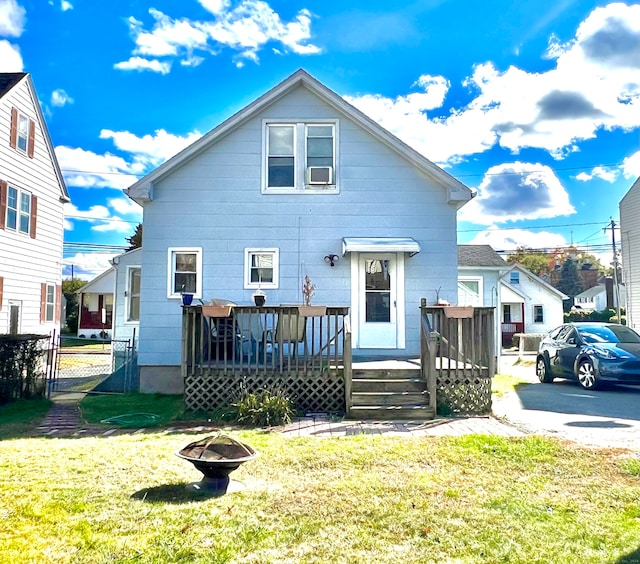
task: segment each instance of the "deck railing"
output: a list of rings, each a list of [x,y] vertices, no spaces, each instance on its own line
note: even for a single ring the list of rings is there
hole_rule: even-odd
[[[488,413],[491,407],[491,378],[495,374],[494,307],[425,306],[421,305],[421,364],[424,377],[428,384],[431,408],[436,397],[438,410],[443,414],[458,413]]]
[[[274,387],[287,391],[305,405],[305,409],[328,405],[323,410],[345,409],[351,376],[351,338],[347,307],[328,307],[313,311],[305,310],[300,306],[208,306],[195,305],[183,307],[182,374],[185,384],[185,398],[189,408],[215,408],[229,401],[233,394],[229,388],[247,388]],[[332,396],[328,402],[324,402],[322,395]]]

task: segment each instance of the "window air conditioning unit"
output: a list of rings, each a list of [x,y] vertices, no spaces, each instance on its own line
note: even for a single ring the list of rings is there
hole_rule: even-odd
[[[324,166],[326,167],[307,167],[307,183],[310,185],[329,185],[333,183],[333,167]]]

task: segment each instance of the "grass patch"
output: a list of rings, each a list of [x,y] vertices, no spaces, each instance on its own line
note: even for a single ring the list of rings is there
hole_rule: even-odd
[[[230,562],[325,563],[329,562],[432,563],[556,562],[571,563],[628,561],[640,545],[640,482],[620,466],[619,453],[582,449],[539,437],[507,438],[477,436],[413,438],[358,436],[339,439],[287,438],[277,434],[246,431],[235,435],[258,450],[262,456],[240,467],[231,477],[244,483],[246,489],[220,498],[193,498],[183,486],[202,477],[197,470],[172,454],[194,439],[193,435],[157,433],[74,439],[33,438],[3,442],[0,504],[3,526],[0,563],[55,562],[225,563]]]
[[[51,406],[51,401],[45,398],[28,400],[21,399],[5,405],[0,406],[0,439],[19,437],[29,433],[35,424],[40,422],[45,416]]]
[[[182,416],[184,412],[184,400],[182,396],[153,394],[130,393],[132,394],[88,395],[81,401],[80,406],[84,419],[89,423],[99,423],[104,419],[134,413],[148,413],[160,415],[157,425],[166,425]]]

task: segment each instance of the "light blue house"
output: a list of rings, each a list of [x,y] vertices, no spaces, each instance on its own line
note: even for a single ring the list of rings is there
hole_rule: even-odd
[[[301,304],[303,278],[308,274],[316,288],[312,303],[349,307],[354,356],[409,358],[420,351],[420,300],[425,297],[431,305],[438,296],[456,304],[458,291],[456,211],[474,196],[471,190],[373,121],[301,69],[126,190],[130,197],[143,206],[144,240],[140,263],[139,360],[141,391],[181,392],[181,292],[193,292],[195,301],[221,298],[248,305],[258,288],[266,294],[267,304]]]

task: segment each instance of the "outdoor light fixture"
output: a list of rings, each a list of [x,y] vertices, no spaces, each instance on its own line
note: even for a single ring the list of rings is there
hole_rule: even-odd
[[[334,267],[339,258],[339,256],[334,254],[329,254],[324,257],[324,261],[330,265],[332,267]]]

